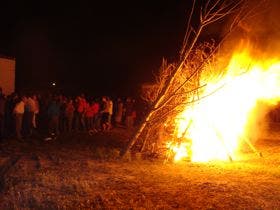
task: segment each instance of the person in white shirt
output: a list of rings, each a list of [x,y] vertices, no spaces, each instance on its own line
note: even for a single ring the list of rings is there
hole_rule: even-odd
[[[26,112],[24,114],[26,118],[25,117],[25,122],[24,120],[26,130],[24,132],[26,136],[31,136],[33,132],[34,127],[33,122],[34,116],[36,109],[36,105],[35,100],[31,97],[33,96],[29,96],[26,101],[25,106],[25,110]]]
[[[22,125],[23,115],[25,110],[25,106],[26,100],[27,100],[25,96],[21,97],[23,98],[20,98],[18,102],[17,102],[13,111],[15,118],[16,137],[19,139],[21,139],[22,138],[21,133],[22,129]]]

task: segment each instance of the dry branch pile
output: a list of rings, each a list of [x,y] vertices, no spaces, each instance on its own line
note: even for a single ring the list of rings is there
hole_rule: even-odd
[[[143,92],[142,98],[150,104],[151,109],[143,122],[139,127],[122,153],[123,157],[131,151],[137,151],[160,154],[164,141],[168,138],[170,140],[177,137],[173,135],[175,131],[174,122],[176,116],[184,110],[186,106],[192,106],[194,103],[207,96],[202,94],[202,90],[207,84],[207,82],[203,82],[202,77],[220,77],[224,72],[217,55],[221,46],[224,42],[239,25],[255,14],[260,6],[264,2],[261,0],[256,4],[252,5],[252,1],[246,0],[240,0],[236,1],[230,0],[209,0],[204,3],[194,0],[188,17],[185,36],[180,53],[179,62],[170,64],[163,58],[161,69],[155,77],[156,83],[145,88]],[[227,27],[217,40],[210,39],[210,41],[201,41],[201,38],[205,32],[207,27],[214,23],[221,23],[226,22]]]

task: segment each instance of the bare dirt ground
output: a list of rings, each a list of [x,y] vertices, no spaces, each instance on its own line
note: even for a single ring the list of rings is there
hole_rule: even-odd
[[[1,143],[0,158],[0,209],[176,209],[280,209],[280,131],[271,131],[269,135],[257,142],[256,146],[263,154],[262,158],[251,152],[245,153],[242,160],[233,162],[214,162],[203,164],[197,164],[186,162],[179,164],[170,163],[166,164],[159,160],[150,161],[146,160],[139,160],[125,161],[117,159],[120,148],[124,146],[129,135],[124,130],[116,129],[108,133],[90,136],[86,133],[70,134],[61,135],[57,140],[45,142],[41,139],[33,139],[23,142],[12,140]]]

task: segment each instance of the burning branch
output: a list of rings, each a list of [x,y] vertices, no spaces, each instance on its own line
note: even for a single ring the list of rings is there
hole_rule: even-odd
[[[187,22],[187,28],[180,53],[180,59],[177,65],[171,64],[167,64],[166,60],[163,60],[161,68],[159,72],[159,76],[156,76],[156,84],[147,89],[142,96],[142,98],[151,104],[151,110],[141,124],[133,137],[129,142],[122,154],[124,157],[135,144],[143,133],[147,135],[151,134],[155,123],[160,121],[162,123],[175,116],[180,112],[188,102],[190,106],[196,101],[201,100],[200,91],[208,84],[201,84],[200,77],[202,73],[207,73],[206,69],[211,72],[211,65],[214,65],[215,61],[214,55],[216,54],[220,47],[220,46],[238,25],[241,21],[245,20],[248,14],[251,15],[255,8],[248,7],[249,0],[241,0],[237,1],[227,0],[208,0],[203,6],[199,6],[197,1],[193,0],[191,10]],[[231,22],[227,33],[225,33],[218,43],[212,42],[208,42],[200,44],[198,42],[206,27],[229,16],[232,15]],[[200,7],[198,24],[193,24],[193,20],[195,19],[196,11]],[[144,132],[147,128],[150,132]],[[218,74],[222,74],[224,72],[218,72]],[[141,147],[143,151],[145,145]],[[144,139],[148,139],[146,135]],[[144,140],[144,144],[146,144],[146,140]]]

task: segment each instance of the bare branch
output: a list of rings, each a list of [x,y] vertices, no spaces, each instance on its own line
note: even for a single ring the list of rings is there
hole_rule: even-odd
[[[220,89],[224,87],[223,85],[207,95],[202,95],[203,91],[202,90],[208,83],[202,84],[201,77],[201,73],[212,74],[211,66],[215,61],[214,57],[221,45],[241,21],[245,20],[251,12],[253,13],[254,8],[249,8],[248,5],[249,0],[239,0],[235,1],[229,0],[207,0],[202,8],[200,8],[200,23],[193,26],[191,24],[197,1],[193,0],[191,10],[187,22],[186,34],[184,38],[182,47],[180,51],[180,61],[175,65],[169,65],[163,61],[162,67],[156,77],[156,83],[147,90],[147,95],[146,99],[151,101],[151,110],[147,115],[126,148],[123,154],[124,155],[131,149],[140,136],[146,133],[147,129],[152,128],[151,133],[155,132],[154,127],[154,123],[162,123],[175,116],[188,106],[192,105],[208,97]],[[211,48],[207,49],[207,44],[205,49],[200,49],[199,46],[198,41],[206,26],[223,19],[229,15],[233,15],[230,26],[227,31],[216,45]],[[220,71],[218,76],[222,75],[224,71]]]
[[[183,46],[181,50],[181,54],[183,54],[183,52],[184,52],[187,45],[188,41],[193,29],[192,28],[190,24],[191,24],[191,22],[193,15],[196,2],[196,0],[193,0],[192,3],[191,11],[188,18],[187,23],[187,31],[183,41]]]

